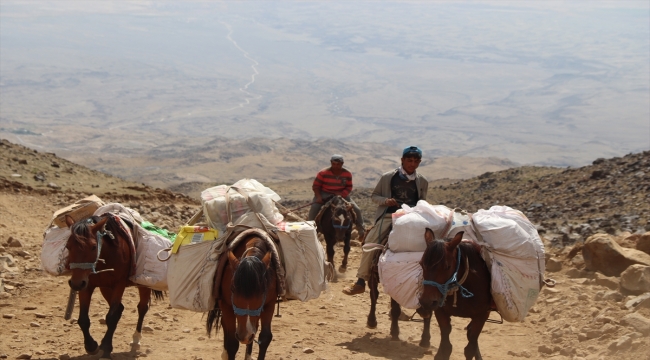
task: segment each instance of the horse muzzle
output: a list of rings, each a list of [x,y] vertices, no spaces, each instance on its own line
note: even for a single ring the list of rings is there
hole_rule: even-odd
[[[235,332],[235,337],[241,344],[246,345],[250,344],[253,342],[255,335],[255,333],[244,335],[246,336],[240,336],[239,332]]]
[[[84,290],[88,285],[88,281],[89,280],[85,279],[74,281],[72,280],[74,279],[70,279],[68,282],[69,285],[72,290],[79,291]]]

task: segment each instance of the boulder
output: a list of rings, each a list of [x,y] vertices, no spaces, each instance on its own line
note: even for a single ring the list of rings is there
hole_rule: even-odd
[[[556,272],[561,270],[562,268],[562,263],[559,259],[555,258],[549,258],[546,262],[546,270],[549,272]]]
[[[650,319],[646,318],[640,314],[635,312],[627,315],[620,319],[621,324],[635,329],[637,331],[645,335],[650,335]]]
[[[621,273],[621,287],[634,293],[650,292],[650,266],[636,264],[631,266]]]
[[[637,239],[636,245],[636,249],[644,252],[645,253],[650,254],[650,232],[646,232]]]
[[[638,250],[624,248],[619,245],[614,240],[611,235],[598,233],[592,236],[587,239],[582,250],[586,268],[594,271],[598,271],[608,276],[618,276],[631,265],[640,264],[650,266],[650,255]]]

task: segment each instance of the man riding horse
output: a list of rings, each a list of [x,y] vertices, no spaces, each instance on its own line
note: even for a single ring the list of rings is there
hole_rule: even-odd
[[[356,214],[356,227],[360,238],[363,238],[365,231],[363,224],[363,219],[360,208],[349,196],[353,186],[351,173],[343,167],[344,161],[342,155],[334,154],[330,160],[331,166],[319,171],[313,183],[312,189],[314,193],[313,202],[309,211],[308,220],[314,220],[320,211],[323,205],[333,197],[339,195],[354,206],[353,208]]]
[[[428,188],[428,182],[425,177],[416,172],[422,157],[422,150],[416,146],[409,146],[403,150],[400,167],[383,174],[372,193],[371,200],[378,205],[375,216],[375,224],[368,234],[365,240],[366,244],[371,243],[384,244],[392,226],[392,215],[404,204],[415,206],[419,200],[425,200]],[[357,275],[357,282],[343,289],[343,293],[347,295],[353,295],[365,292],[365,282],[369,280],[371,274],[374,258],[379,254],[373,250],[372,252],[362,252],[361,259]]]

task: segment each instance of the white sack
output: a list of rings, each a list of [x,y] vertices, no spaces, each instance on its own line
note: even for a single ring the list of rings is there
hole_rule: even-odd
[[[544,248],[540,238],[532,223],[520,212],[505,206],[494,206],[487,210],[480,210],[474,214],[473,219],[476,228],[482,238],[482,255],[491,271],[491,292],[500,313],[506,321],[523,321],[530,308],[535,303],[542,285],[545,268]]]
[[[160,250],[172,247],[172,242],[161,235],[147,231],[139,225],[135,224],[138,228],[137,234],[138,238],[136,244],[136,270],[135,275],[131,276],[130,280],[137,284],[143,285],[154,290],[168,291],[167,274],[167,269],[168,263],[158,260],[157,255]]]
[[[200,312],[206,312],[214,309],[215,303],[215,299],[213,295],[214,279],[217,268],[218,260],[218,254],[214,250],[219,244],[217,240],[179,246],[178,253],[172,254],[168,262],[167,271],[167,278],[170,304],[173,308],[190,310]]]
[[[240,217],[250,211],[256,212],[263,215],[271,224],[276,224],[283,220],[283,216],[272,201],[279,201],[280,197],[272,190],[264,186],[253,179],[243,179],[232,185],[249,194],[249,199],[248,203],[244,196],[234,189],[228,190],[229,186],[225,185],[221,185],[206,189],[201,194],[201,199],[203,204],[204,214],[209,225],[214,228],[219,230],[221,234],[225,234],[228,221],[228,216],[226,200],[226,190],[228,194],[232,223],[236,223]]]
[[[398,214],[393,216],[393,226],[388,238],[388,248],[394,252],[423,252],[426,248],[426,242],[424,237],[426,228],[430,226],[429,222],[418,212],[410,212],[400,216]]]
[[[66,269],[69,254],[66,245],[72,231],[68,227],[64,228],[54,226],[46,230],[44,234],[44,240],[41,253],[41,260],[42,266],[46,273],[56,276],[70,274],[70,270]]]
[[[436,239],[441,239],[447,234],[442,234],[447,225],[447,220],[452,210],[444,205],[432,205],[424,200],[419,200],[415,207],[408,209],[408,205],[403,205],[402,207],[407,213],[413,211],[418,213],[429,223],[428,227],[433,231]]]
[[[285,230],[277,232],[279,239],[284,260],[286,279],[286,297],[289,299],[298,299],[304,302],[308,300],[318,298],[321,292],[327,289],[327,283],[325,277],[324,265],[325,261],[325,253],[321,244],[318,240],[314,221],[308,221],[306,222],[289,222],[285,224]]]
[[[396,253],[388,250],[379,258],[378,267],[379,277],[385,293],[389,295],[398,303],[403,307],[410,309],[415,309],[419,307],[419,297],[422,291],[422,268],[419,263],[423,255],[423,252],[404,252]]]
[[[487,252],[486,256],[492,257],[488,264],[491,262],[491,292],[498,310],[505,320],[511,322],[519,322],[523,321],[529,310],[534,304],[539,294],[540,289],[538,272],[536,266],[531,266],[531,259],[519,259]]]

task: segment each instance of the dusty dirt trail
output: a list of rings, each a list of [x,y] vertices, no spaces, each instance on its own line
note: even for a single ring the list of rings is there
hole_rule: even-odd
[[[574,271],[571,278],[564,272],[550,274],[559,282],[554,289],[545,289],[524,323],[487,324],[479,340],[484,359],[542,358],[555,359],[650,359],[650,340],[647,336],[620,324],[618,320],[630,311],[624,308],[626,296],[602,296],[612,290],[595,282],[593,274]],[[0,270],[6,291],[0,298],[0,358],[49,359],[97,359],[84,354],[82,334],[76,323],[62,319],[68,292],[67,278],[49,276],[40,270],[40,250],[43,230],[56,208],[47,196],[0,193],[0,243],[5,243],[10,236],[19,239],[28,254],[14,256],[18,266]],[[439,340],[438,325],[432,324],[432,347],[424,350],[418,346],[422,324],[417,322],[400,322],[402,341],[391,341],[389,333],[389,298],[382,294],[379,299],[379,325],[377,329],[366,329],[365,322],[369,307],[369,292],[351,297],[342,294],[341,289],[353,280],[361,249],[353,246],[350,262],[352,266],[317,299],[305,303],[290,301],[281,305],[282,317],[273,319],[273,340],[269,348],[267,359],[432,359]],[[129,353],[131,337],[137,320],[137,291],[133,288],[126,291],[124,302],[125,310],[114,337],[114,360],[141,358],[162,359],[220,359],[222,344],[221,334],[208,338],[205,331],[205,319],[200,313],[171,309],[166,301],[154,301],[144,323],[151,330],[144,334],[140,351],[135,354]],[[91,331],[97,340],[102,337],[106,326],[99,323],[107,311],[106,304],[97,291],[91,307]],[[464,327],[469,320],[454,318],[452,336],[454,347],[452,359],[464,359],[462,349],[466,344]],[[626,335],[633,337],[624,347],[617,348],[610,345]],[[586,328],[601,331],[591,338],[579,340]],[[638,313],[650,318],[650,309],[640,309]],[[242,346],[237,358],[244,359]],[[13,250],[5,248],[3,256]],[[337,248],[338,260],[342,251]],[[73,317],[79,312],[76,307]]]

